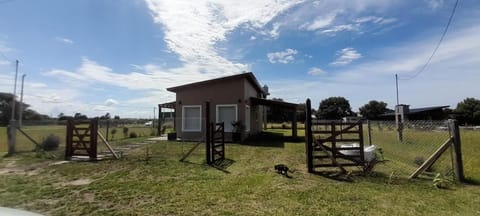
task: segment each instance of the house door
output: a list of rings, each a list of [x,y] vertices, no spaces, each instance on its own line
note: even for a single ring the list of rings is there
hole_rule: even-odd
[[[233,132],[233,128],[232,123],[238,120],[237,115],[237,107],[236,103],[231,105],[217,105],[216,110],[216,122],[219,123],[224,122],[224,131],[227,132]]]

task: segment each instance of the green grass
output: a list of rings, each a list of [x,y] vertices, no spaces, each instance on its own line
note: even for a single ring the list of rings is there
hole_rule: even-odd
[[[390,177],[390,173],[375,172],[370,175],[354,174],[352,182],[343,182],[316,175],[307,174],[305,164],[305,151],[303,142],[286,142],[278,135],[273,137],[248,142],[244,144],[227,144],[226,154],[231,164],[222,170],[204,165],[204,148],[201,144],[184,163],[177,160],[195,144],[184,142],[158,142],[145,147],[133,150],[126,158],[118,161],[111,161],[72,163],[45,167],[36,167],[23,163],[16,168],[26,170],[26,173],[8,174],[1,174],[0,189],[0,206],[4,206],[26,209],[50,215],[476,215],[480,214],[480,187],[473,185],[454,185],[450,190],[442,190],[434,188],[431,181],[421,180],[408,181],[397,176]],[[294,172],[291,179],[275,174],[273,166],[279,163],[287,164]],[[23,160],[30,160],[35,157],[32,153],[1,159],[0,164],[1,170],[14,160],[18,163]],[[467,173],[477,169],[480,159],[474,159],[473,163],[477,165],[465,169]],[[91,180],[91,184],[79,185],[72,185],[76,180]],[[464,141],[465,152],[470,152],[474,146],[468,141]],[[465,135],[472,143],[477,141],[477,133]],[[288,134],[288,130],[273,130],[269,132]]]
[[[36,141],[40,144],[48,135],[52,134],[58,136],[60,139],[60,147],[64,148],[65,144],[66,132],[66,127],[63,125],[51,125],[47,126],[27,126],[21,127],[25,132]],[[140,137],[149,137],[152,133],[157,131],[152,128],[139,125],[126,125],[129,129],[126,137],[123,133],[123,127],[116,128],[117,132],[114,136],[113,142],[120,141],[127,139],[130,133],[134,132]],[[20,152],[31,151],[35,148],[35,144],[34,144],[18,131],[17,132],[16,136],[17,140],[16,149]],[[7,138],[6,127],[0,127],[0,152],[7,152]],[[103,128],[99,128],[99,132],[106,136],[106,129],[104,126]],[[113,139],[110,132],[109,136],[109,140]],[[110,128],[110,131],[114,128]]]

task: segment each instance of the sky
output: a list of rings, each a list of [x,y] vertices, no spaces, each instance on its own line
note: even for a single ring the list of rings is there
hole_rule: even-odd
[[[385,101],[391,109],[396,104],[395,73],[399,78],[399,93],[400,103],[418,107],[445,105],[455,108],[457,103],[468,97],[480,98],[480,2],[476,0],[460,0],[449,29],[438,50],[426,68],[416,76],[427,61],[441,37],[455,4],[454,0],[338,0],[334,1],[280,0],[196,0],[51,0],[45,1],[23,0],[0,0],[0,92],[14,92],[15,60],[19,60],[17,95],[20,91],[21,74],[25,74],[24,101],[40,113],[56,117],[60,112],[70,116],[78,112],[93,116],[103,115],[107,112],[121,117],[152,118],[157,104],[176,100],[174,95],[165,88],[250,71],[254,73],[261,85],[268,85],[271,97],[281,98],[289,102],[304,103],[307,98],[312,99],[312,106],[316,108],[321,100],[338,95],[348,99],[354,111],[371,100]]]

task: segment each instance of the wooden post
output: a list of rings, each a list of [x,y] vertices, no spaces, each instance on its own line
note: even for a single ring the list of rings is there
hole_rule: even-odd
[[[13,155],[16,151],[16,132],[17,122],[14,120],[10,120],[9,124],[7,128],[8,147],[8,155]]]
[[[372,145],[371,130],[371,124],[370,120],[367,120],[368,133],[368,137],[369,145],[370,146]]]
[[[162,135],[161,131],[162,123],[163,116],[162,118],[162,108],[159,103],[158,108],[158,119],[157,132],[157,136],[161,136]]]
[[[453,140],[454,154],[455,163],[454,168],[457,180],[461,182],[465,182],[462,154],[461,147],[461,140],[459,126],[457,121],[453,119],[449,119],[448,121],[449,127],[450,128]]]
[[[309,173],[313,173],[314,169],[313,168],[313,148],[312,143],[313,145],[312,135],[312,131],[311,124],[312,126],[311,111],[311,103],[310,99],[307,99],[306,104],[306,108],[305,113],[306,117],[305,126],[305,143],[306,147],[307,163],[307,168]]]
[[[364,162],[362,164],[364,167],[366,164],[364,154],[364,140],[363,127],[363,123],[361,120],[358,125],[359,135],[360,144],[359,142],[360,150],[359,149],[360,154],[360,161]]]
[[[66,143],[65,154],[65,158],[66,160],[70,160],[73,155],[73,149],[72,145],[73,145],[72,141],[73,133],[73,120],[69,119],[67,120],[66,133]]]
[[[108,140],[109,134],[110,120],[110,119],[105,120],[107,121],[106,124],[106,138],[105,136],[107,142]]]
[[[210,121],[210,102],[206,101],[208,102],[205,102],[205,132],[206,150],[206,160],[207,164],[211,164],[212,161],[211,156],[211,140]]]
[[[89,155],[90,159],[97,159],[97,144],[98,126],[98,119],[92,119],[90,125],[90,150]]]
[[[297,138],[297,121],[296,114],[296,110],[294,107],[293,111],[292,126],[292,138],[295,139]]]

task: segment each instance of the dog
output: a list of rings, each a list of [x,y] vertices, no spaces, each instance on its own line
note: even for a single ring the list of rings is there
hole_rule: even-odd
[[[277,173],[281,174],[287,177],[291,177],[289,176],[288,175],[289,168],[286,165],[282,164],[278,164],[274,166],[274,170],[275,169]]]

